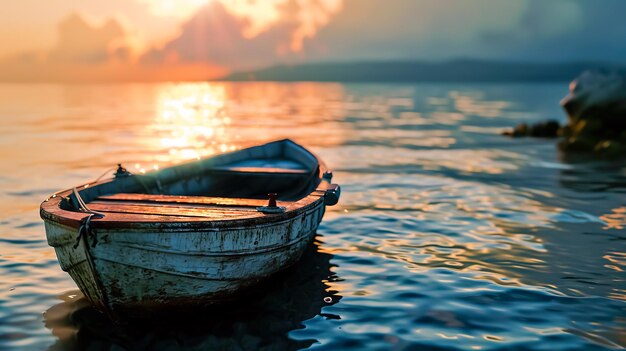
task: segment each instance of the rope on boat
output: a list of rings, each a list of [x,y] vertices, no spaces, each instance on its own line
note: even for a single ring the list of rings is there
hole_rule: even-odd
[[[113,321],[116,323],[117,319],[115,314],[110,304],[109,299],[102,283],[98,272],[95,267],[94,260],[92,256],[88,241],[88,236],[93,237],[92,246],[93,248],[97,243],[97,238],[90,229],[90,219],[98,215],[97,213],[91,213],[82,219],[77,239],[74,245],[75,250],[79,245],[82,237],[84,236],[83,242],[84,250],[88,266],[93,276],[99,296],[101,296],[105,314]]]
[[[98,182],[109,173],[112,171],[118,169],[115,167],[109,169],[99,176],[99,177],[92,181],[86,183],[80,186],[81,188],[85,188],[89,186]],[[46,202],[53,198],[55,198],[60,193],[65,191],[66,190],[61,190],[54,193],[48,197],[45,201]]]
[[[118,169],[118,167],[114,167],[107,170],[97,178],[95,180],[88,183],[89,184],[97,183],[99,181],[105,176],[112,171]]]
[[[131,173],[129,172],[119,164],[118,165],[118,166],[111,168],[107,170],[97,178],[94,180],[88,182],[80,186],[82,188],[86,188],[93,184],[97,183],[113,170],[116,170],[116,173],[115,173],[113,178],[110,179],[115,179],[120,177],[122,176],[131,175]],[[60,193],[66,191],[64,190],[60,190],[50,195],[44,202],[46,202],[53,198],[55,198]]]
[[[78,235],[74,246],[75,250],[78,246],[82,237],[87,244],[87,239],[90,235],[92,238],[92,248],[97,244],[97,238],[94,234],[91,229],[90,224],[92,218],[103,218],[106,216],[99,212],[89,209],[77,190],[76,188],[73,188],[73,193],[78,203],[80,212],[88,213],[88,215],[81,220],[81,224],[78,230]]]
[[[91,214],[97,216],[97,218],[104,218],[105,216],[104,214],[96,211],[94,211],[88,208],[86,204],[75,187],[73,189],[73,193],[77,200],[79,207],[79,211],[82,212]]]
[[[85,217],[81,220],[81,224],[78,230],[78,235],[75,242],[74,247],[75,250],[78,246],[82,237],[86,243],[89,236],[92,238],[92,247],[95,247],[97,243],[97,236],[91,231],[90,224],[91,218],[98,215],[92,213]]]
[[[111,320],[116,321],[116,315],[112,309],[107,295],[100,279],[98,271],[95,268],[94,262],[89,245],[88,237],[92,237],[92,248],[96,246],[97,242],[97,237],[91,229],[90,224],[92,218],[103,218],[106,216],[99,212],[89,209],[84,201],[75,187],[73,189],[73,193],[76,198],[79,205],[79,211],[89,214],[87,216],[81,219],[81,225],[79,226],[77,238],[73,248],[77,250],[82,237],[87,262],[93,276],[98,291],[102,298],[102,302],[106,314]]]

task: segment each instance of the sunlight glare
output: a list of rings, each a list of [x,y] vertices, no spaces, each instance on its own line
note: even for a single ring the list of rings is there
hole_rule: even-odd
[[[158,17],[169,17],[186,18],[190,16],[202,6],[210,2],[212,0],[136,0],[139,2],[147,5],[151,14]]]
[[[223,152],[235,150],[235,146],[229,143],[230,136],[227,132],[230,119],[226,114],[224,107],[226,96],[224,87],[220,85],[198,84],[167,86],[162,92],[157,102],[158,106],[158,112],[154,124],[150,127],[157,136],[154,147],[160,150],[160,156],[158,161],[175,163],[185,160],[197,159],[215,154],[215,148],[211,145],[219,145],[219,151]]]

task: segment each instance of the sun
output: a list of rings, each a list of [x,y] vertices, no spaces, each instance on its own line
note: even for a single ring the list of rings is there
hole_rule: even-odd
[[[214,0],[136,0],[139,2],[147,5],[151,14],[158,17],[167,17],[186,18],[190,16],[202,6]]]

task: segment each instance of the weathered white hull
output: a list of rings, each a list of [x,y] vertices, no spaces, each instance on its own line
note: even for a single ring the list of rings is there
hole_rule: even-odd
[[[307,245],[312,239],[324,213],[324,203],[320,202],[289,220],[250,227],[209,228],[204,230],[189,229],[182,225],[176,229],[161,229],[157,226],[147,224],[144,228],[122,229],[94,229],[96,245],[92,236],[75,247],[77,229],[46,220],[48,244],[54,247],[62,269],[68,272],[86,297],[96,305],[106,310],[115,310],[119,307],[143,307],[206,303],[218,300],[253,285],[262,279],[288,267],[299,259]]]
[[[228,298],[296,262],[312,239],[321,220],[326,206],[336,204],[340,194],[340,186],[330,183],[332,175],[318,158],[302,147],[289,140],[282,140],[184,164],[177,165],[141,175],[130,175],[124,171],[114,179],[99,181],[56,193],[42,203],[40,212],[45,224],[49,245],[54,247],[62,269],[68,272],[86,297],[103,310],[113,312],[131,308],[145,309],[204,304]],[[271,196],[269,200],[262,199],[267,194]]]

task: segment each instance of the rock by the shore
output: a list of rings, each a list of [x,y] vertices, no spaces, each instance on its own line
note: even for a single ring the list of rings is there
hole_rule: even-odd
[[[579,77],[570,83],[570,91],[568,95],[562,99],[561,104],[566,111],[571,121],[577,121],[583,119],[598,119],[618,124],[626,128],[626,72],[615,70],[591,70],[583,72]]]
[[[565,139],[559,144],[564,151],[583,151],[598,152],[618,156],[626,153],[626,73],[615,70],[595,70],[584,72],[570,84],[570,93],[560,102],[569,117],[568,125],[562,128],[561,134]]]
[[[524,123],[519,124],[512,130],[508,130],[503,132],[503,134],[508,136],[515,137],[539,137],[550,138],[557,137],[559,134],[560,125],[558,121],[553,120],[549,120],[549,121],[532,124],[528,124]]]

